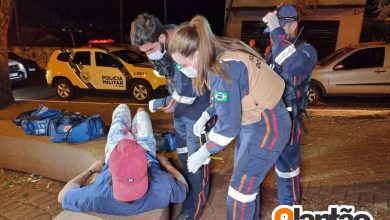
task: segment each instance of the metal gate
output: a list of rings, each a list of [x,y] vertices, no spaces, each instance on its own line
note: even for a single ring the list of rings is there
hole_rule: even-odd
[[[319,59],[335,51],[339,26],[340,21],[300,21],[299,25],[300,27],[304,26],[301,36],[299,38],[309,43],[315,47],[318,53]],[[262,55],[266,47],[269,43],[269,34],[262,34],[266,26],[263,22],[255,21],[243,21],[242,23],[241,40],[246,43],[248,43],[249,39],[256,39],[256,45],[260,48],[260,52]]]

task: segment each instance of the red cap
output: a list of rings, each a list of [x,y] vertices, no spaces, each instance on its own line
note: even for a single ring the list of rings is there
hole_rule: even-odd
[[[145,151],[138,143],[133,140],[123,139],[118,143],[116,147],[112,152],[110,157],[109,164],[110,172],[112,177],[113,193],[115,199],[126,202],[130,201],[134,201],[142,197],[147,192],[148,186],[148,176],[147,171],[148,167],[148,163]]]

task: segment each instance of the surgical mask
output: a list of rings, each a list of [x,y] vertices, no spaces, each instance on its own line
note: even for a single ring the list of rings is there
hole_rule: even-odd
[[[197,75],[197,70],[195,69],[191,66],[192,67],[182,68],[180,71],[188,77],[191,78],[195,78]]]
[[[152,64],[154,68],[158,71],[161,76],[164,76],[168,78],[173,78],[175,73],[174,66],[174,62],[172,58],[169,53],[165,53],[160,59],[156,60],[149,60]]]
[[[149,59],[150,60],[158,60],[162,59],[167,51],[166,51],[165,47],[165,43],[163,43],[163,45],[164,49],[162,53],[160,50],[158,50],[150,54],[147,54],[147,56]]]
[[[181,68],[180,71],[188,77],[191,78],[195,78],[198,74],[197,75],[197,71],[194,67],[193,69],[194,63],[194,59],[195,61],[197,55],[194,55],[192,63],[190,67]]]
[[[166,52],[166,50],[163,51],[165,52],[161,52],[160,50],[157,50],[157,51],[147,55],[147,57],[151,60],[158,60],[162,59]]]

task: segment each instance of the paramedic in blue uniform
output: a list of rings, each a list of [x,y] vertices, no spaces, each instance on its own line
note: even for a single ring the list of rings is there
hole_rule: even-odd
[[[218,115],[218,119],[215,125],[209,133],[208,140],[198,151],[189,157],[187,165],[190,172],[196,172],[209,157],[225,148],[231,141],[237,137],[235,149],[234,166],[234,171],[230,181],[227,200],[227,219],[259,219],[260,211],[260,202],[259,188],[265,177],[278,158],[288,140],[291,127],[291,121],[285,105],[281,99],[284,89],[284,82],[265,62],[258,54],[240,40],[219,37],[213,34],[207,20],[201,16],[195,16],[190,23],[183,24],[177,28],[171,38],[169,50],[174,60],[184,69],[196,73],[195,84],[197,91],[202,95],[207,88],[211,89],[212,105],[205,111],[208,116]],[[202,116],[197,123],[204,123]],[[194,126],[195,131],[203,126]]]
[[[276,164],[275,171],[277,176],[278,190],[279,205],[295,205],[300,204],[300,191],[299,180],[301,156],[300,153],[300,148],[302,124],[302,114],[308,103],[308,91],[311,73],[315,66],[317,61],[317,55],[316,51],[310,44],[297,40],[298,26],[298,14],[295,8],[291,5],[286,4],[282,6],[275,12],[268,13],[263,19],[267,24],[266,32],[270,32],[271,41],[273,42],[272,51],[266,58],[268,63],[284,80],[286,85],[283,98],[292,119],[292,129],[290,139]]]
[[[194,76],[192,72],[183,70],[173,61],[171,55],[167,52],[169,39],[175,27],[175,26],[168,27],[162,25],[158,18],[152,15],[145,14],[141,14],[132,22],[130,36],[133,44],[147,54],[148,58],[160,75],[167,77],[168,89],[171,95],[164,98],[151,100],[149,103],[149,110],[153,112],[161,110],[167,113],[173,113],[174,119],[174,125],[176,136],[177,151],[182,165],[182,172],[186,179],[189,185],[189,192],[186,199],[183,203],[181,212],[177,219],[198,219],[202,212],[203,208],[208,196],[209,186],[209,160],[195,173],[189,173],[186,166],[188,158],[201,147],[200,138],[194,135],[193,130],[194,123],[200,117],[202,113],[210,104],[210,95],[208,91],[199,97],[191,84]]]

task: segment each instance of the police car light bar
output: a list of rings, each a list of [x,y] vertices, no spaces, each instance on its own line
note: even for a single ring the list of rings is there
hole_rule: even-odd
[[[112,39],[92,39],[94,40],[89,40],[88,43],[91,44],[112,44],[116,42]]]

